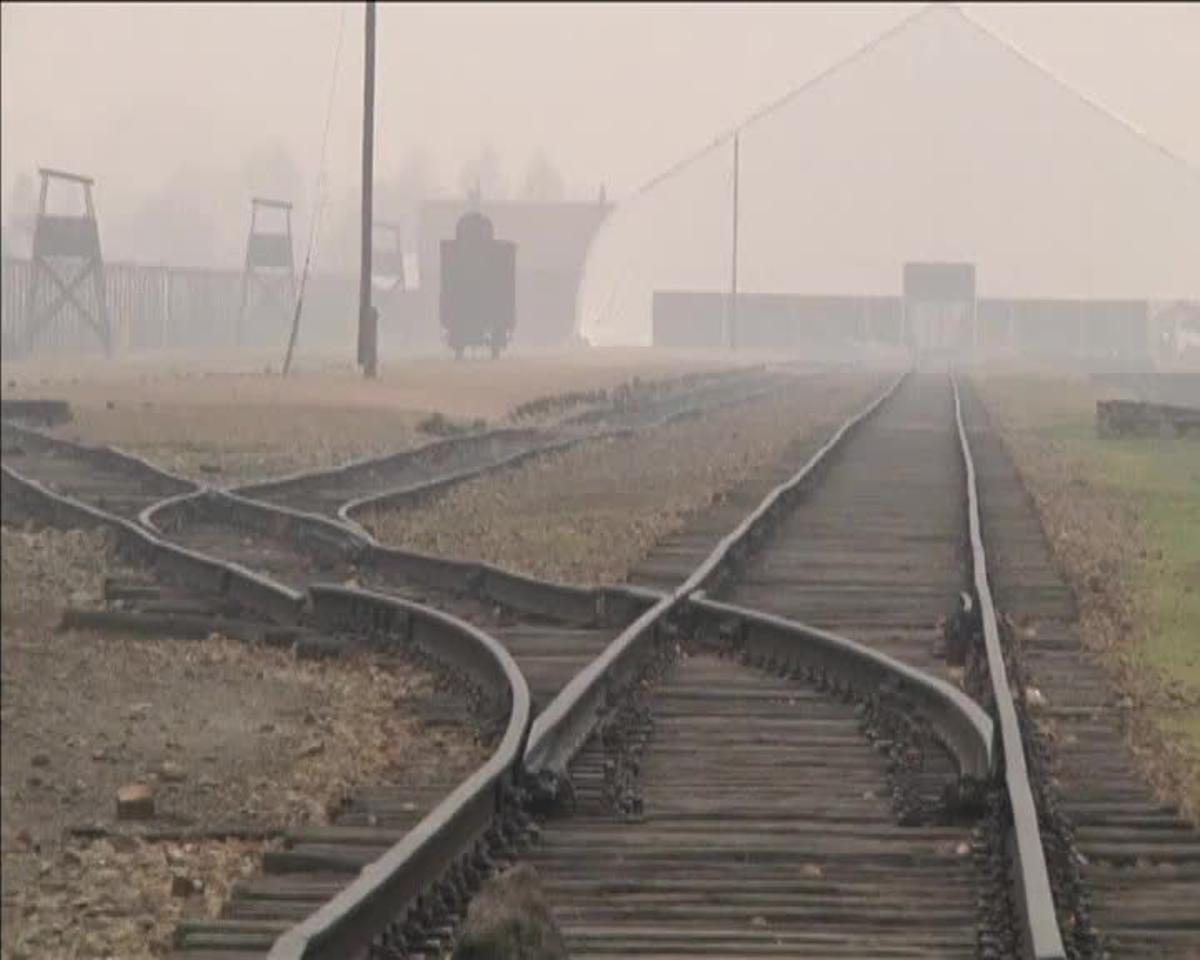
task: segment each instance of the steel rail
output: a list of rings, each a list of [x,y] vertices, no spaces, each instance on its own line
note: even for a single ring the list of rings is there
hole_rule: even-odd
[[[112,529],[116,533],[119,549],[147,563],[171,579],[210,589],[216,593],[238,601],[283,623],[294,623],[301,618],[305,595],[233,562],[215,558],[170,542],[138,524],[85,503],[71,496],[51,491],[38,481],[25,477],[6,465],[2,465],[3,497],[7,503],[21,503],[26,509],[55,523],[62,522]]]
[[[335,466],[296,471],[273,478],[237,484],[222,488],[246,497],[259,498],[264,494],[317,480],[332,480],[363,471],[383,470],[436,453],[441,449],[504,438],[528,438],[532,443],[540,438],[545,442],[509,456],[515,458],[551,451],[559,446],[580,442],[610,433],[621,433],[635,428],[623,428],[586,434],[564,440],[556,438],[554,430],[540,427],[513,425],[450,437],[437,438],[409,449],[357,458]],[[698,395],[735,389],[740,385],[736,381],[747,378],[747,373],[760,374],[764,372],[761,366],[748,369],[738,368],[731,371],[721,371],[696,387],[685,390],[683,399],[694,399]],[[605,419],[620,411],[601,409],[586,412],[564,420],[560,426],[580,425],[587,421],[582,418]],[[656,426],[687,413],[687,409],[669,415],[649,425]],[[661,406],[679,402],[679,396],[647,402]],[[379,496],[408,489],[397,487]],[[464,480],[468,474],[469,468],[460,472]],[[760,391],[752,396],[760,396],[764,391]],[[482,469],[490,469],[493,465],[489,464]],[[355,499],[369,500],[369,496]]]
[[[399,631],[409,643],[443,659],[448,657],[483,685],[508,688],[509,718],[501,741],[490,757],[398,842],[360,872],[357,878],[330,900],[278,938],[269,952],[269,960],[309,960],[354,957],[369,949],[382,933],[400,920],[399,913],[486,835],[513,792],[530,720],[531,700],[525,678],[504,646],[476,628],[448,614],[380,594],[332,586],[315,585],[309,589],[317,619],[333,625],[362,622],[364,616],[375,629]]]
[[[392,571],[428,587],[479,597],[519,613],[548,617],[581,625],[617,625],[658,600],[659,592],[626,585],[596,587],[557,583],[474,560],[459,560],[411,550],[381,545],[370,536],[348,528],[323,515],[246,498],[228,491],[211,489],[164,501],[154,507],[145,521],[157,530],[193,510],[213,512],[224,510],[240,528],[285,535],[305,549],[355,563],[361,568],[382,572]]]
[[[489,430],[448,437],[440,437],[408,449],[353,459],[339,465],[296,471],[276,477],[232,485],[222,489],[244,496],[257,498],[265,494],[292,486],[320,480],[332,481],[366,471],[384,469],[433,455],[443,450],[469,443],[487,442],[495,439],[527,436],[531,440],[535,440],[546,432],[533,427],[500,427]]]
[[[849,433],[878,409],[898,388],[906,373],[839,429],[793,477],[776,487],[710,554],[682,585],[646,611],[570,682],[534,721],[525,755],[526,772],[533,777],[559,777],[633,679],[646,655],[665,638],[659,628],[687,602],[717,611],[703,596],[703,588],[731,572],[768,528],[774,515],[785,509]],[[958,390],[954,382],[956,424],[967,474],[966,493],[972,554],[971,574],[981,619],[998,722],[991,724],[992,737],[999,737],[999,747],[990,747],[986,753],[993,777],[1000,776],[999,764],[1003,761],[1003,780],[1013,819],[1011,884],[1028,956],[1041,960],[1065,957],[1059,931],[1015,709],[1002,654],[982,542],[975,471],[963,423]],[[965,729],[975,728],[958,747],[964,771],[977,770],[981,754],[969,742],[985,729],[978,724],[978,713],[960,705],[958,718],[942,724],[950,748]],[[840,659],[850,657],[850,648],[832,641],[842,639],[796,624],[788,624],[787,635],[821,643],[826,655],[835,648]],[[778,636],[783,626],[777,619],[749,611],[738,611],[760,627],[769,626]],[[934,683],[922,684],[923,697],[934,695]],[[894,683],[908,678],[906,673],[890,673]],[[874,670],[884,665],[876,660]]]
[[[168,575],[260,608],[272,608],[290,623],[305,613],[323,627],[383,637],[424,654],[507,705],[508,717],[501,740],[489,758],[446,797],[402,839],[369,865],[343,891],[279,937],[269,953],[271,958],[344,958],[369,947],[429,885],[471,852],[494,827],[498,813],[516,808],[514,793],[530,722],[531,702],[528,686],[517,664],[503,645],[480,629],[432,607],[364,590],[316,584],[302,594],[233,563],[193,551],[162,539],[137,524],[48,489],[6,466],[0,467],[3,499],[52,521],[114,530],[120,547]]]
[[[1038,814],[1031,787],[1020,724],[1009,683],[994,603],[989,582],[985,546],[983,541],[976,470],[963,417],[958,385],[954,379],[955,418],[966,475],[967,505],[972,580],[982,632],[1002,757],[1004,780],[1012,821],[1008,846],[1014,867],[1012,881],[1021,931],[1028,956],[1041,960],[1057,960],[1066,956],[1058,921],[1040,833]]]
[[[909,374],[901,374],[860,411],[848,418],[791,478],[775,487],[745,519],[721,541],[685,582],[641,614],[602,653],[572,679],[534,720],[524,761],[527,772],[534,777],[563,777],[567,766],[588,739],[623,689],[632,679],[645,653],[666,637],[660,635],[660,627],[696,590],[702,589],[726,562],[744,553],[761,521],[779,508],[780,504],[810,480],[850,433],[879,409]]]
[[[500,460],[480,466],[467,468],[450,474],[356,498],[342,503],[337,510],[337,519],[355,531],[373,540],[374,536],[354,516],[367,510],[385,508],[403,502],[416,502],[468,480],[519,465],[525,461],[560,452],[594,441],[634,436],[641,431],[660,428],[688,418],[759,399],[781,388],[783,384],[775,384],[764,388],[737,395],[709,405],[693,405],[678,409],[648,423],[591,431],[559,440],[551,439],[545,444],[514,453]],[[583,424],[585,414],[565,423]],[[667,406],[679,398],[671,398],[658,405]],[[692,400],[703,391],[697,390],[687,396]],[[720,389],[726,393],[731,389],[728,384],[721,384]]]
[[[31,426],[4,419],[3,430],[13,432],[26,441],[73,455],[105,467],[132,474],[146,474],[158,483],[178,487],[177,494],[188,493],[202,489],[203,485],[158,466],[140,455],[112,445],[91,445],[62,439]]]
[[[950,750],[964,779],[980,783],[987,781],[993,771],[993,722],[986,712],[964,692],[945,681],[861,643],[826,630],[756,610],[707,598],[703,591],[697,591],[688,598],[689,609],[722,625],[730,623],[736,624],[735,648],[761,662],[811,674],[828,674],[837,678],[843,686],[871,697],[881,691],[904,699],[910,712],[927,721],[943,744]]]

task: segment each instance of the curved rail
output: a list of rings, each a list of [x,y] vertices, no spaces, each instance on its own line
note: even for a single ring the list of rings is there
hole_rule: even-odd
[[[1011,844],[1013,870],[1010,881],[1028,955],[1039,960],[1055,960],[1064,956],[1014,704],[1008,683],[986,571],[986,559],[981,538],[976,480],[955,383],[955,417],[967,475],[966,492],[972,553],[971,572],[981,618],[998,723],[993,723],[956,690],[877,653],[864,659],[862,647],[823,631],[705,599],[702,588],[728,577],[851,431],[877,410],[899,388],[903,375],[836,432],[792,478],[775,488],[707,557],[681,586],[647,610],[561,692],[534,721],[525,755],[526,772],[535,777],[559,778],[657,646],[672,639],[668,619],[686,601],[703,612],[732,616],[742,623],[743,637],[769,657],[786,661],[797,656],[798,640],[807,648],[803,656],[827,664],[835,660],[844,679],[864,672],[908,688],[956,758],[964,775],[1002,776],[1013,820]],[[989,742],[998,736],[999,749]]]
[[[297,471],[280,477],[237,485],[228,489],[243,496],[264,499],[285,494],[294,489],[302,490],[324,483],[343,486],[356,482],[358,477],[418,464],[433,459],[445,459],[465,453],[475,448],[499,443],[537,444],[547,438],[544,431],[532,428],[503,427],[476,433],[436,439],[412,448],[382,455],[364,457],[331,467]]]
[[[894,393],[907,375],[899,376],[863,409],[848,419],[791,478],[773,489],[754,511],[723,539],[686,581],[639,616],[602,653],[568,683],[534,721],[525,758],[526,770],[535,777],[546,773],[559,778],[571,760],[587,740],[618,693],[631,680],[644,655],[667,636],[658,628],[689,595],[702,588],[730,557],[741,554],[762,519],[778,508],[779,502],[812,478],[845,437],[879,408]]]
[[[19,503],[26,509],[55,523],[79,524],[89,527],[105,527],[115,531],[119,550],[156,569],[175,581],[206,589],[234,600],[284,623],[294,623],[302,616],[305,595],[234,563],[214,558],[167,541],[135,523],[94,507],[67,495],[58,493],[6,466],[2,466],[3,496],[6,501]]]
[[[954,381],[955,415],[966,476],[971,571],[981,626],[1004,767],[1004,780],[1012,819],[1011,854],[1014,866],[1013,882],[1017,890],[1016,904],[1026,948],[1030,956],[1042,960],[1055,960],[1066,956],[1057,918],[1039,827],[1038,815],[1031,788],[1020,726],[1010,686],[988,577],[986,553],[983,541],[975,467],[963,419],[958,384]]]
[[[119,549],[194,587],[208,588],[261,611],[272,610],[280,621],[294,622],[303,616],[328,630],[345,630],[403,644],[462,677],[494,703],[505,705],[508,714],[503,735],[488,760],[449,794],[399,842],[361,871],[358,878],[315,912],[279,937],[269,956],[277,958],[343,958],[367,947],[433,882],[472,851],[496,825],[497,814],[517,808],[514,791],[530,723],[531,703],[528,685],[514,659],[502,644],[475,626],[425,605],[368,591],[328,585],[312,585],[304,595],[231,562],[213,558],[166,541],[134,523],[53,491],[5,466],[0,474],[5,505],[15,504],[52,522],[111,528],[117,535]],[[606,598],[614,596],[613,611],[623,603],[649,602],[639,591],[597,590],[592,609],[603,615]],[[499,593],[513,576],[492,567],[481,572]],[[517,589],[529,590],[539,584],[528,578]],[[243,501],[247,507],[269,509],[252,501]]]
[[[731,371],[713,382],[702,382],[696,387],[685,381],[683,389],[664,397],[650,397],[634,403],[630,408],[601,409],[566,420],[556,428],[506,426],[459,436],[436,439],[408,450],[357,459],[332,467],[294,472],[280,477],[237,485],[226,489],[246,497],[278,503],[281,498],[290,496],[302,500],[320,499],[321,487],[355,485],[362,476],[377,483],[379,473],[415,468],[418,472],[426,461],[433,461],[434,476],[415,479],[347,499],[325,511],[357,530],[362,530],[350,515],[372,504],[379,505],[395,499],[406,499],[440,490],[478,475],[602,436],[619,435],[667,423],[690,414],[760,396],[772,387],[746,393],[745,380],[762,375],[763,368]],[[597,430],[586,427],[588,423],[647,415],[656,414],[654,420]],[[478,455],[480,448],[502,456],[446,472],[445,462],[452,459],[470,459]],[[564,429],[582,431],[563,437]],[[516,447],[508,453],[496,447]]]
[[[270,960],[311,960],[355,956],[369,948],[382,931],[398,920],[397,912],[419,896],[431,879],[443,875],[491,829],[497,811],[510,804],[530,719],[530,696],[526,682],[511,655],[498,642],[471,625],[449,615],[380,594],[332,586],[311,586],[315,617],[326,626],[369,625],[374,630],[392,634],[469,674],[478,686],[507,698],[510,713],[504,733],[493,755],[385,854],[363,869],[356,879],[318,910],[280,936],[269,953]]]
[[[716,387],[711,386],[659,401],[655,405],[660,410],[665,407],[670,411],[648,422],[592,430],[560,440],[549,438],[546,443],[517,452],[497,461],[480,466],[471,467],[432,479],[348,500],[337,509],[337,518],[349,527],[373,539],[369,531],[360,524],[356,516],[368,510],[391,507],[402,503],[415,503],[471,479],[504,469],[515,467],[529,460],[564,451],[588,442],[633,436],[642,431],[660,428],[687,418],[759,399],[782,386],[776,383],[746,393],[741,385],[721,383]],[[613,415],[613,411],[593,411],[594,416],[586,414],[567,420],[566,424],[584,425]],[[710,399],[713,392],[720,397],[716,402],[696,403],[697,395]]]
[[[161,497],[187,496],[203,488],[200,484],[164,469],[137,454],[111,446],[94,446],[63,439],[37,429],[5,420],[0,427],[8,441],[11,437],[30,447],[52,452],[56,456],[91,464],[100,471],[135,480],[152,488],[141,498],[149,502],[141,512],[155,505]],[[82,494],[74,498],[84,500]]]
[[[530,459],[566,450],[587,440],[595,439],[597,435],[587,435],[563,440],[549,440],[543,444],[519,451],[499,460],[479,466],[474,466],[415,483],[357,497],[344,501],[337,509],[336,513],[339,520],[361,534],[375,538],[352,516],[368,509],[385,508],[404,501],[414,501],[435,494],[466,481],[502,469],[514,467]]]
[[[962,776],[970,781],[985,782],[993,768],[993,721],[975,701],[947,682],[849,638],[777,616],[706,598],[701,590],[690,596],[688,608],[721,624],[735,623],[737,632],[735,647],[758,661],[787,666],[790,670],[832,674],[843,686],[869,695],[882,691],[904,698],[909,711],[928,722],[954,757]]]

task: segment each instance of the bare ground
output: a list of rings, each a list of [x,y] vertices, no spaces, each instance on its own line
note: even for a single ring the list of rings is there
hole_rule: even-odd
[[[232,825],[270,827],[326,822],[328,811],[358,783],[420,779],[448,765],[467,772],[483,755],[461,730],[425,728],[417,712],[432,692],[431,676],[394,660],[361,657],[329,662],[296,661],[289,653],[217,638],[196,642],[54,631],[62,605],[97,603],[104,574],[117,572],[103,533],[24,531],[5,526],[3,533],[2,771],[3,953],[5,957],[141,957],[162,955],[180,915],[215,913],[233,881],[256,870],[264,841],[144,842],[128,822],[116,823],[115,792],[122,784],[145,783],[156,791],[156,818],[145,826],[190,828]],[[63,833],[84,823],[105,826],[118,835],[89,842]],[[194,881],[192,895],[171,894],[176,875]]]
[[[706,356],[633,348],[608,348],[547,355],[507,356],[497,361],[456,361],[443,357],[411,359],[387,365],[376,382],[365,381],[349,368],[324,365],[283,378],[263,371],[273,360],[264,354],[257,367],[244,358],[237,373],[225,362],[136,357],[105,363],[39,361],[35,364],[3,365],[4,397],[60,398],[72,403],[76,421],[57,430],[63,437],[119,446],[147,457],[163,467],[211,483],[230,484],[402,449],[427,438],[417,432],[418,421],[434,410],[453,418],[500,422],[517,405],[543,396],[613,386],[636,376],[653,380],[732,365]]]
[[[628,438],[599,440],[461,484],[431,504],[377,512],[359,519],[385,543],[460,558],[477,558],[550,579],[582,583],[618,582],[659,540],[683,527],[692,515],[713,503],[759,470],[777,460],[789,442],[820,425],[849,415],[879,385],[869,376],[798,377],[794,388],[750,403],[652,429]]]

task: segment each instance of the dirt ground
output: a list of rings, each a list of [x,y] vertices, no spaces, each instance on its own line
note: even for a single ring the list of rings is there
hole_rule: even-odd
[[[214,637],[200,642],[55,631],[63,604],[97,605],[104,575],[118,573],[103,533],[17,530],[5,525],[3,535],[3,616],[0,699],[3,750],[1,844],[3,870],[3,957],[142,957],[163,955],[178,917],[215,913],[233,881],[256,870],[264,840],[143,841],[132,836],[141,828],[263,827],[276,831],[288,825],[327,822],[327,812],[357,784],[419,777],[448,765],[468,772],[483,756],[463,730],[426,728],[418,716],[422,701],[434,695],[430,675],[393,660],[359,657],[330,662],[296,661],[290,653]],[[148,784],[155,792],[155,819],[138,825],[116,820],[116,790],[130,783]],[[118,835],[90,841],[69,836],[67,830],[85,825],[102,825]],[[175,877],[192,881],[192,895],[179,895]]]
[[[828,375],[797,378],[795,388],[746,404],[646,431],[630,438],[600,440],[461,484],[429,505],[380,512],[358,518],[385,543],[461,558],[481,558],[509,568],[564,582],[595,583],[620,581],[657,541],[684,526],[688,518],[779,457],[788,442],[821,424],[841,419],[863,403],[880,382],[870,376]]]
[[[1148,776],[1162,794],[1200,821],[1200,649],[1195,628],[1200,619],[1200,443],[1192,439],[1137,438],[1101,440],[1095,430],[1095,401],[1113,396],[1112,391],[1080,377],[1012,374],[982,378],[980,389],[1034,498],[1057,556],[1080,604],[1081,634],[1091,647],[1101,652],[1115,688],[1134,705],[1133,748]]]
[[[496,361],[456,361],[446,357],[417,358],[385,365],[377,382],[365,381],[348,367],[329,364],[308,367],[286,379],[264,371],[272,357],[242,358],[233,366],[225,356],[190,361],[146,355],[109,362],[52,362],[3,365],[1,373],[5,398],[62,398],[73,404],[76,421],[56,431],[68,438],[115,445],[138,453],[167,468],[215,484],[234,483],[401,449],[425,439],[415,428],[420,420],[434,410],[456,419],[503,420],[512,408],[528,400],[569,391],[613,386],[636,376],[653,380],[731,365],[714,355],[678,353],[640,348],[600,348],[555,354],[505,356]],[[737,363],[759,363],[764,358],[745,355]]]

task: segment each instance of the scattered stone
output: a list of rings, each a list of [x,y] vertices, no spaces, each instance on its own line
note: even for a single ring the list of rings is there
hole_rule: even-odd
[[[198,892],[196,884],[194,880],[186,875],[178,874],[173,874],[171,885],[171,896],[178,898],[185,898],[193,895]]]
[[[167,760],[160,765],[158,772],[159,777],[163,782],[170,783],[178,783],[183,782],[186,778],[186,773],[181,765],[173,761]]]
[[[139,820],[153,818],[155,812],[154,793],[151,787],[145,784],[129,784],[117,789],[117,815],[119,820]]]
[[[520,864],[487,882],[471,903],[463,929],[452,953],[453,960],[491,960],[495,958],[524,958],[528,960],[566,960],[568,954],[565,942],[548,906],[535,869],[527,864]]]
[[[304,758],[311,757],[324,752],[324,742],[319,739],[314,739],[303,745],[298,752],[298,756]]]

